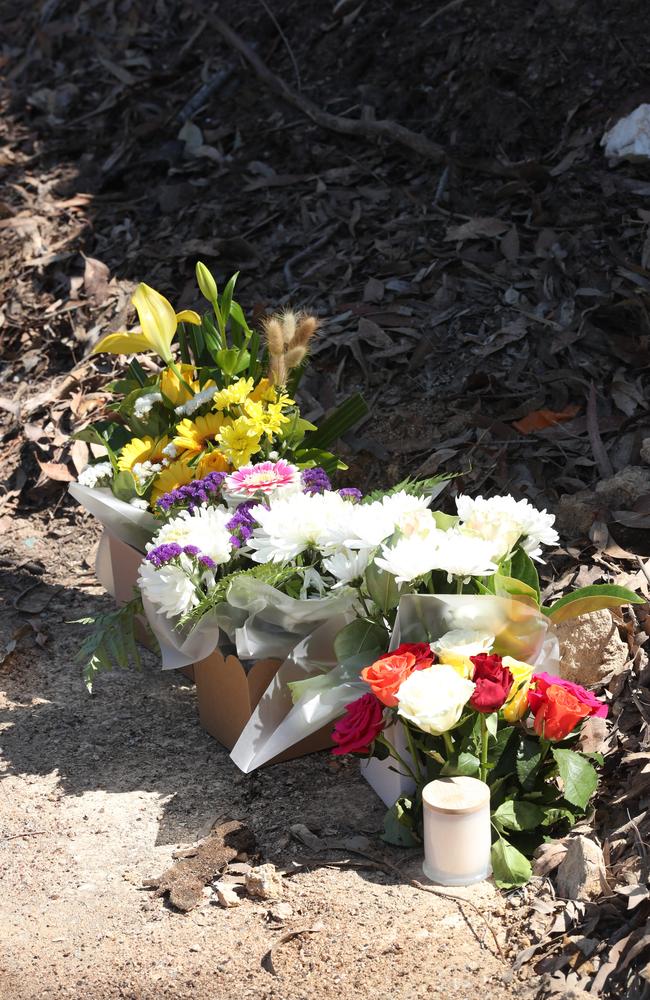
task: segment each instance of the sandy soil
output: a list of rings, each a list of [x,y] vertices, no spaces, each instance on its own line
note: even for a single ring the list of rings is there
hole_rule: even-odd
[[[326,753],[245,776],[238,772],[223,749],[198,728],[193,686],[177,675],[160,672],[149,655],[145,671],[102,676],[91,699],[85,692],[74,657],[80,629],[69,621],[107,603],[90,570],[97,531],[90,522],[14,520],[0,550],[7,609],[0,622],[2,648],[7,649],[20,626],[31,621],[2,665],[0,711],[3,757],[0,840],[0,997],[21,1000],[44,997],[105,998],[193,997],[322,998],[503,998],[512,996],[513,975],[497,956],[485,924],[468,907],[464,917],[456,903],[408,886],[408,877],[419,877],[419,857],[379,845],[383,807],[361,779],[355,762],[336,762]],[[285,900],[293,910],[278,921],[271,904],[247,901],[235,909],[223,910],[208,889],[203,904],[186,916],[176,912],[141,886],[171,864],[174,850],[197,841],[222,817],[244,819],[254,829],[262,857],[287,873],[303,863],[309,851],[289,834],[291,824],[304,823],[315,833],[341,837],[362,832],[404,872],[403,881],[372,870],[333,869],[319,864],[285,879]],[[491,885],[466,891],[505,941],[505,920],[514,913]],[[264,956],[286,931],[323,926],[282,945],[274,954],[275,976],[263,964]]]

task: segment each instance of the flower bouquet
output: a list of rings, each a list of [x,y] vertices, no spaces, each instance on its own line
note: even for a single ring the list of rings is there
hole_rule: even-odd
[[[250,327],[239,304],[233,298],[237,274],[220,294],[209,270],[201,262],[195,267],[199,288],[211,307],[203,316],[189,309],[177,313],[167,299],[146,284],[139,284],[132,298],[140,323],[134,330],[107,334],[92,352],[133,356],[121,377],[106,386],[113,398],[106,407],[107,415],[72,435],[89,443],[95,458],[69,489],[73,496],[103,523],[108,532],[101,542],[97,565],[100,580],[118,599],[131,594],[138,562],[125,546],[143,552],[157,528],[158,499],[215,472],[232,472],[255,460],[289,458],[299,469],[318,465],[332,471],[343,466],[327,448],[367,411],[361,396],[352,397],[317,426],[302,418],[294,398],[318,322],[312,315],[288,312],[265,319],[259,331]]]

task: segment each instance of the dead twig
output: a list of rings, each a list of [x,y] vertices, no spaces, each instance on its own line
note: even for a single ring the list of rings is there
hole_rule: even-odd
[[[421,29],[426,28],[431,23],[439,17],[461,6],[466,0],[451,0],[432,13],[422,22]]]
[[[321,932],[324,928],[324,924],[320,922],[310,927],[302,928],[287,932],[279,939],[274,944],[264,956],[262,959],[262,967],[274,975],[278,975],[273,962],[273,954],[280,946],[304,934],[311,934]]]
[[[384,139],[407,147],[428,160],[439,163],[446,160],[446,153],[443,147],[399,124],[389,120],[370,120],[352,119],[331,114],[324,111],[310,100],[292,90],[285,82],[275,75],[244,40],[224,21],[218,15],[212,14],[212,24],[227,42],[245,58],[260,79],[272,90],[288,103],[299,109],[316,124],[326,129],[346,135],[374,140]]]
[[[310,244],[287,260],[283,269],[286,284],[289,291],[294,287],[295,283],[294,277],[292,271],[292,266],[310,255],[316,250],[328,242],[339,227],[340,223],[337,222],[326,230],[318,240]]]
[[[273,23],[279,35],[282,40],[293,66],[296,78],[297,87],[299,92],[302,90],[301,78],[298,64],[289,42],[284,32],[275,15],[265,0],[259,0]]]
[[[44,835],[49,831],[26,831],[24,832],[15,834],[3,837],[1,841],[5,842],[25,837],[30,837]]]
[[[600,475],[604,480],[613,476],[613,468],[602,441],[598,424],[596,392],[594,384],[591,383],[587,405],[587,409],[586,413],[588,434],[594,458],[598,467]]]

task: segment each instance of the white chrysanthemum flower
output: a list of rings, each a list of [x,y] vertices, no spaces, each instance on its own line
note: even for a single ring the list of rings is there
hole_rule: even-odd
[[[359,579],[363,576],[368,565],[371,550],[366,548],[356,551],[344,547],[339,549],[333,554],[323,560],[323,569],[337,580],[332,589],[336,589]]]
[[[312,495],[298,493],[287,496],[279,496],[271,501],[269,508],[259,505],[251,508],[251,514],[258,523],[247,545],[253,550],[252,559],[259,563],[289,561],[309,548],[315,548],[326,554],[339,545],[349,523],[350,505],[334,491]]]
[[[527,500],[517,501],[510,495],[487,498],[462,495],[455,499],[460,520],[459,531],[466,536],[491,542],[493,548],[492,557],[496,562],[507,556],[519,541],[523,549],[531,558],[541,561],[541,545],[556,545],[560,537],[553,527],[555,519],[554,515],[538,510]]]
[[[433,570],[445,571],[450,582],[453,576],[464,579],[474,576],[481,577],[495,573],[498,567],[492,560],[492,543],[464,536],[454,530],[434,530],[425,535],[415,533],[409,536],[400,538],[391,546],[383,546],[379,557],[375,560],[378,566],[395,576],[398,583],[411,581]]]
[[[78,475],[78,484],[91,488],[108,485],[112,479],[113,473],[113,469],[110,462],[103,462],[88,466]]]
[[[161,527],[154,539],[147,547],[147,552],[161,545],[175,542],[182,546],[192,545],[197,547],[202,555],[208,555],[217,565],[225,563],[230,559],[232,551],[231,534],[226,525],[233,513],[221,508],[202,506],[190,511],[184,510]]]
[[[344,543],[352,549],[374,548],[391,536],[402,523],[406,523],[415,516],[426,512],[431,498],[410,495],[403,490],[384,497],[380,500],[369,503],[362,503],[351,506],[348,515],[349,531]]]
[[[169,618],[175,618],[188,612],[198,604],[199,600],[195,584],[180,565],[170,564],[165,565],[158,569],[150,562],[144,559],[140,566],[138,580],[140,589],[145,597],[158,608],[159,612]]]
[[[162,393],[154,391],[138,397],[133,404],[133,412],[135,417],[142,418],[148,415],[155,403],[162,401]]]

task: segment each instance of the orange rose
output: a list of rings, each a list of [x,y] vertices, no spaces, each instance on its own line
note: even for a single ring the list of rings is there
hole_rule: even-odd
[[[381,703],[389,707],[393,707],[397,705],[396,693],[401,685],[415,670],[417,660],[413,653],[407,652],[402,654],[391,654],[380,659],[362,670],[361,675],[362,679],[370,685],[372,691]]]
[[[567,689],[558,685],[550,685],[545,689],[543,700],[539,706],[534,718],[534,727],[537,734],[542,737],[549,740],[562,740],[572,732],[581,720],[587,717],[590,713],[589,706],[580,701]]]

